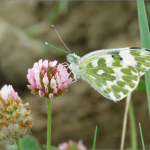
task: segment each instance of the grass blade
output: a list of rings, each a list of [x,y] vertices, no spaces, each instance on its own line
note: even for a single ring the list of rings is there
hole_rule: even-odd
[[[92,150],[95,150],[96,142],[97,130],[97,125],[96,127],[94,137]]]
[[[142,132],[141,126],[139,122],[140,133],[141,137],[141,138],[143,149],[144,150],[145,150],[145,146],[143,137]]]
[[[139,25],[140,31],[141,43],[142,47],[147,48],[149,48],[150,50],[150,39],[149,30],[147,18],[145,8],[144,2],[143,0],[139,0],[137,1],[138,11]],[[149,114],[150,116],[150,91],[149,93],[150,89],[150,70],[145,73],[146,88],[148,101]]]
[[[137,139],[136,126],[134,113],[132,101],[130,101],[129,110],[129,119],[131,134],[131,148],[133,149],[137,149]]]

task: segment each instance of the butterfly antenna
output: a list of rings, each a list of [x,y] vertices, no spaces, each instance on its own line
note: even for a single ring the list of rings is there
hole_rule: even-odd
[[[71,52],[64,42],[63,41],[55,28],[53,24],[52,26],[53,28],[57,34],[59,38],[65,47],[66,47],[69,52],[70,54]]]
[[[52,45],[47,42],[45,42],[45,44],[50,46],[61,51],[65,52],[65,53],[69,54],[69,53],[62,49],[56,47]]]

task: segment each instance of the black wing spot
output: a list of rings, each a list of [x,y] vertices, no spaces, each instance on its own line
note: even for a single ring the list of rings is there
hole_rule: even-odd
[[[130,49],[142,49],[144,48],[138,47],[130,47]]]
[[[144,50],[150,52],[150,49],[139,47],[130,47],[130,49],[135,49]]]
[[[115,54],[111,56],[113,57],[112,58],[119,60],[123,60],[123,58],[116,54]]]

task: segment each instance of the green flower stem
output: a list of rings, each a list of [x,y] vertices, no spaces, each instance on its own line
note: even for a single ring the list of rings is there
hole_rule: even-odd
[[[16,144],[19,150],[22,149],[21,146],[19,139],[18,141],[17,139]]]
[[[51,148],[51,100],[49,99],[47,99],[47,114],[48,112],[47,116],[48,114],[47,128],[47,150],[50,150]]]

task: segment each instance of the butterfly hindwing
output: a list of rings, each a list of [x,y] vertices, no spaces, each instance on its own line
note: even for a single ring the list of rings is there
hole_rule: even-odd
[[[119,55],[114,56],[106,54],[98,57],[96,58],[97,59],[93,58],[84,64],[85,74],[83,74],[82,79],[88,82],[91,86],[105,97],[111,99],[115,101],[117,101],[124,98],[129,93],[135,89],[139,81],[139,74],[137,70],[137,69],[126,63],[121,59]]]

